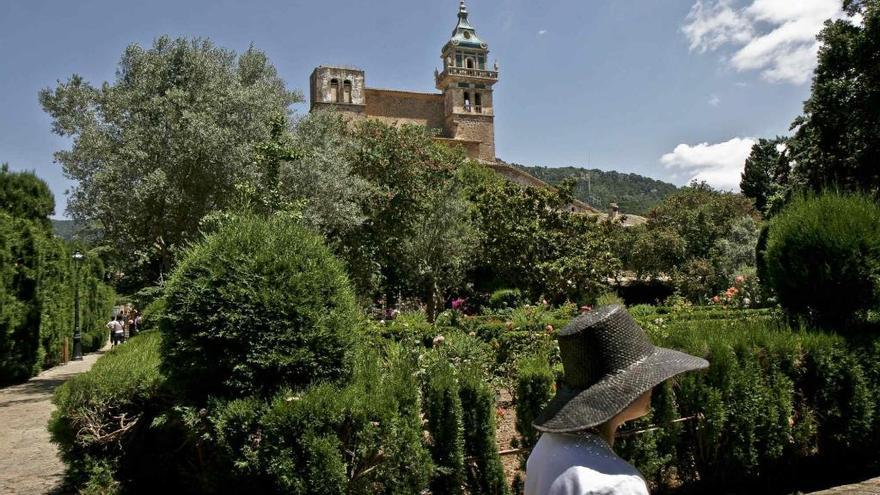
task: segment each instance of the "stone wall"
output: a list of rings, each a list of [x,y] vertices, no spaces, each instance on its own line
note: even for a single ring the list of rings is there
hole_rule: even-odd
[[[379,89],[365,88],[366,107],[365,112],[367,117],[376,119],[389,124],[403,124],[408,123],[422,125],[432,129],[440,130],[443,136],[447,135],[444,128],[444,102],[442,94],[422,93]]]
[[[463,114],[456,113],[447,117],[447,129],[453,138],[469,141],[476,141],[481,143],[479,154],[476,158],[482,161],[489,162],[494,162],[496,158],[494,140],[494,120],[491,115],[473,114],[475,113]]]
[[[314,109],[328,104],[339,105],[342,111],[350,110],[357,111],[356,106],[363,106],[365,102],[365,72],[359,69],[348,67],[320,66],[313,71],[310,80],[310,86],[311,108]],[[346,80],[351,84],[351,102],[346,104],[341,96]],[[331,82],[334,78],[338,82],[340,94],[333,94]]]
[[[469,158],[475,159],[479,159],[480,149],[481,143],[474,141],[466,141],[447,138],[435,138],[436,141],[444,144],[450,147],[461,147]]]

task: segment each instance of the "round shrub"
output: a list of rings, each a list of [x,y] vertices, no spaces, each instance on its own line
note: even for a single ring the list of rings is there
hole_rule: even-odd
[[[232,221],[191,249],[170,278],[166,288],[163,328],[164,365],[170,380],[190,399],[200,400],[208,396],[232,397],[255,394],[267,397],[281,387],[301,387],[320,380],[341,378],[348,373],[353,331],[357,326],[359,317],[349,282],[341,264],[323,244],[320,238],[290,219],[242,217]]]
[[[868,197],[827,192],[820,195],[797,198],[784,210],[771,221],[764,258],[769,283],[784,309],[793,316],[801,316],[820,326],[832,326],[850,322],[866,310],[877,306],[880,271],[880,207]]]
[[[518,289],[500,289],[493,292],[490,297],[488,304],[491,309],[496,310],[512,309],[521,305],[524,301],[521,291]]]

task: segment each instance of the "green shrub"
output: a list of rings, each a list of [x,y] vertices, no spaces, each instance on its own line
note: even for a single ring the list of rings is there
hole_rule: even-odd
[[[437,471],[431,483],[432,493],[455,494],[462,494],[465,483],[465,447],[462,403],[455,374],[452,367],[446,363],[439,363],[429,370],[424,395],[426,417],[431,438],[431,452]]]
[[[165,296],[166,306],[164,316],[168,329],[163,349],[164,365],[169,377],[188,398],[198,401],[210,395],[233,397],[254,394],[270,396],[282,386],[301,387],[322,379],[337,379],[348,374],[350,350],[359,319],[353,296],[343,268],[318,237],[291,220],[280,217],[268,220],[246,217],[233,220],[190,250],[168,281]]]
[[[728,310],[724,318],[718,309],[696,307],[682,313],[662,312],[640,315],[639,322],[651,322],[649,329],[655,343],[705,357],[711,364],[706,372],[684,374],[655,391],[650,422],[663,425],[676,418],[701,416],[686,422],[622,440],[618,449],[662,492],[682,482],[697,491],[713,492],[719,487],[743,487],[743,491],[754,492],[800,488],[818,480],[836,478],[843,473],[858,474],[871,466],[873,454],[880,445],[880,432],[876,399],[880,389],[876,376],[880,338],[851,343],[838,336],[809,331],[792,331],[765,310]],[[648,422],[639,422],[634,427],[647,426]]]
[[[337,494],[346,493],[362,495],[381,493],[402,495],[423,492],[433,471],[430,455],[422,443],[417,382],[414,375],[415,362],[399,351],[386,358],[368,353],[359,358],[352,383],[344,387],[326,383],[315,386],[301,394],[283,391],[272,401],[260,422],[259,467],[268,482],[267,488],[252,484],[249,493]]]
[[[468,493],[472,495],[503,495],[507,493],[504,471],[498,451],[495,431],[496,425],[495,392],[485,379],[485,375],[470,370],[461,374],[459,394],[462,406],[465,453],[469,461],[466,465]]]
[[[420,366],[426,376],[430,377],[432,370],[440,365],[450,365],[456,370],[478,369],[484,377],[491,377],[493,372],[493,366],[495,362],[491,346],[481,340],[456,330],[453,330],[442,336],[444,340],[422,355]]]
[[[0,212],[0,386],[26,380],[43,369],[62,363],[65,341],[70,356],[73,350],[75,275],[79,275],[81,308],[80,321],[84,353],[97,350],[106,342],[106,330],[104,324],[112,308],[113,291],[102,282],[104,271],[100,261],[87,254],[77,271],[73,264],[71,247],[61,239],[53,237],[50,230],[41,222],[10,217]]]
[[[430,346],[433,339],[437,333],[434,326],[427,321],[427,317],[425,313],[421,311],[406,311],[400,313],[397,317],[391,320],[383,320],[379,322],[374,322],[370,327],[373,333],[385,338],[388,338],[394,341],[424,346]]]
[[[608,292],[599,296],[596,301],[596,306],[611,305],[625,305],[624,301],[620,296],[613,292]]]
[[[771,221],[764,258],[769,282],[783,308],[792,315],[805,317],[814,323],[824,326],[831,326],[852,321],[869,309],[877,307],[880,296],[880,207],[868,197],[827,192],[820,195],[797,198]]]
[[[516,422],[515,427],[521,438],[520,446],[526,449],[533,447],[537,441],[538,435],[532,424],[540,412],[553,396],[555,388],[555,377],[546,356],[537,354],[520,359],[517,364],[516,407]]]
[[[161,329],[163,324],[162,323],[165,312],[166,302],[165,297],[160,297],[152,302],[142,310],[141,315],[142,318],[141,331],[156,330]]]
[[[109,487],[117,485],[137,470],[152,467],[152,474],[159,474],[158,459],[150,454],[150,465],[142,464],[145,445],[136,441],[144,431],[148,430],[164,403],[162,396],[164,379],[160,371],[160,333],[148,332],[133,338],[124,345],[111,351],[97,361],[90,371],[72,378],[57,389],[53,400],[56,406],[49,424],[52,441],[58,445],[61,456],[68,467],[67,473],[68,481],[75,485],[86,483]],[[107,472],[108,466],[112,466],[111,475]]]
[[[492,293],[489,299],[488,306],[495,311],[516,308],[524,302],[523,295],[519,289],[499,289]]]

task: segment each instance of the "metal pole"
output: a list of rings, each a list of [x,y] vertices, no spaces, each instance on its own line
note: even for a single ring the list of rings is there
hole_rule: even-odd
[[[80,311],[80,295],[79,291],[80,281],[79,279],[80,263],[83,257],[82,253],[76,252],[73,256],[75,268],[75,318],[74,322],[75,326],[73,340],[73,360],[83,360],[81,338]]]

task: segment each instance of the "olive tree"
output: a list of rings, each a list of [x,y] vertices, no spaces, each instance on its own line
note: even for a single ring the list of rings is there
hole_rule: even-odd
[[[210,40],[159,37],[149,49],[133,44],[126,48],[118,65],[115,81],[94,86],[78,75],[40,92],[40,103],[53,120],[53,132],[71,138],[72,146],[55,154],[67,177],[77,182],[70,192],[68,211],[79,223],[98,222],[105,240],[121,262],[117,268],[130,272],[132,284],[153,280],[171,267],[176,251],[197,237],[199,220],[207,213],[222,208],[233,196],[234,186],[256,175],[253,146],[269,138],[274,116],[288,114],[290,104],[301,100],[301,95],[287,90],[266,55],[252,47],[240,54],[215,46]]]

